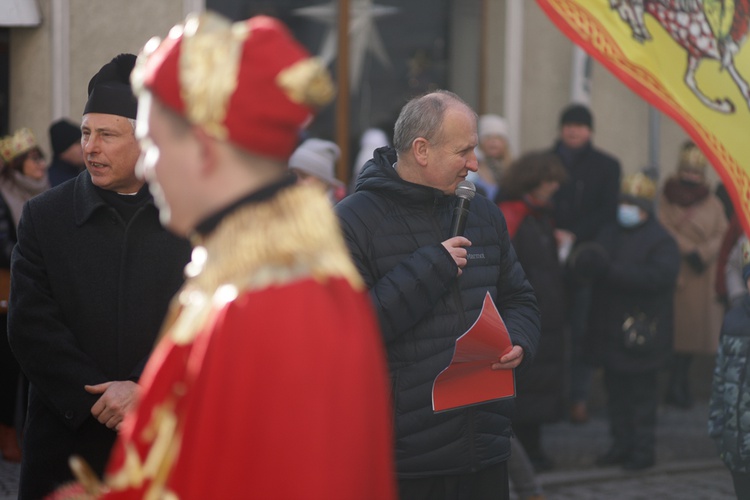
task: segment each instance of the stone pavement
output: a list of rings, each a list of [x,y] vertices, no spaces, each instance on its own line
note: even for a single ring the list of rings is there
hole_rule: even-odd
[[[555,463],[555,469],[538,475],[548,500],[625,500],[648,499],[703,500],[726,500],[735,498],[730,474],[718,457],[713,442],[708,438],[706,429],[707,401],[701,401],[688,411],[669,408],[660,408],[657,427],[657,462],[655,467],[641,472],[627,472],[615,466],[599,468],[593,464],[595,457],[605,451],[609,444],[608,429],[603,411],[595,411],[588,423],[581,425],[575,425],[565,422],[550,426],[543,431],[543,441],[548,453]]]
[[[563,422],[547,426],[543,430],[543,443],[547,452],[555,463],[555,468],[538,476],[544,488],[547,500],[729,500],[735,498],[730,474],[718,458],[713,442],[706,436],[707,405],[713,359],[697,359],[692,371],[696,404],[689,410],[680,410],[668,407],[660,407],[657,424],[657,465],[644,472],[626,472],[616,467],[599,468],[594,465],[595,457],[607,449],[609,442],[600,380],[595,376],[590,407],[591,419],[588,423],[580,425]],[[19,466],[0,461],[0,500],[16,500]],[[513,493],[512,500],[519,500]]]
[[[683,410],[661,405],[658,412],[656,464],[653,468],[640,472],[627,472],[617,467],[598,467],[594,465],[595,458],[607,450],[610,443],[605,413],[603,389],[599,373],[594,377],[590,405],[590,422],[578,425],[562,422],[544,427],[542,437],[543,446],[555,464],[554,470],[537,475],[548,500],[634,500],[639,499],[678,500],[722,500],[735,499],[731,476],[718,457],[714,443],[707,435],[708,402],[713,366],[713,357],[696,357],[691,368],[692,389],[696,402],[690,410]],[[660,395],[664,392],[666,373],[659,377]]]

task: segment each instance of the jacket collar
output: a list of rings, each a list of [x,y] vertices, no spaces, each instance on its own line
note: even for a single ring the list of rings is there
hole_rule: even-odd
[[[393,166],[397,160],[396,151],[390,147],[383,147],[375,150],[373,159],[366,163],[356,183],[355,191],[371,191],[378,192],[384,196],[398,199],[403,204],[426,204],[435,205],[448,202],[453,197],[444,193],[438,189],[406,181],[401,178]]]
[[[73,206],[75,222],[76,226],[81,226],[87,222],[97,210],[110,208],[108,204],[102,199],[92,181],[89,173],[87,171],[75,177],[74,184]],[[153,199],[149,194],[149,199],[145,205],[153,205]]]
[[[593,150],[593,145],[591,140],[579,148],[575,149],[572,149],[566,146],[562,141],[558,139],[553,147],[553,151],[561,158],[566,167],[577,164]]]

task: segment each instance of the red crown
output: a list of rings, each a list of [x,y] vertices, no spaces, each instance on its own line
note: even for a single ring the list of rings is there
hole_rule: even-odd
[[[145,87],[166,105],[193,123],[201,126],[216,138],[229,141],[256,154],[286,160],[297,144],[300,130],[310,122],[316,109],[330,102],[334,93],[330,76],[321,63],[309,55],[281,22],[271,17],[259,16],[234,24],[215,13],[188,16],[184,25],[174,26],[165,42],[152,38],[140,55],[132,76],[133,87],[138,95]]]

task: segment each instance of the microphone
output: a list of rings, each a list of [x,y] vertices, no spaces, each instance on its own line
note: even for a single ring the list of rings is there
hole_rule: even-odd
[[[455,191],[455,195],[458,197],[458,201],[457,205],[454,209],[450,233],[450,237],[462,236],[464,232],[467,218],[469,213],[469,205],[476,192],[476,188],[472,182],[465,180],[459,183]]]

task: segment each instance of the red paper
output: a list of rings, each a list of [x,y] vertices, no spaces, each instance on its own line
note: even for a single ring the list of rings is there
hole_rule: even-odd
[[[515,385],[514,370],[492,370],[491,365],[512,349],[509,333],[488,291],[485,297],[481,313],[470,329],[457,339],[454,354],[450,364],[435,379],[432,392],[433,411],[438,412],[515,396]]]

